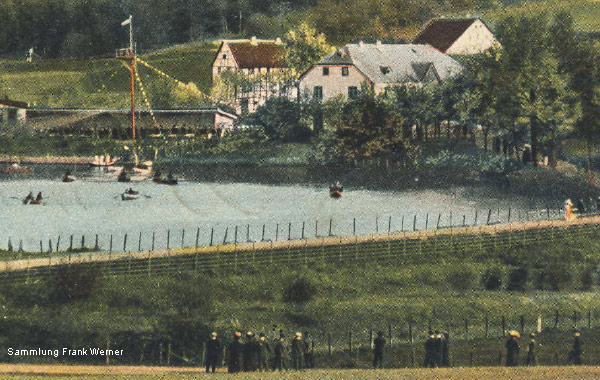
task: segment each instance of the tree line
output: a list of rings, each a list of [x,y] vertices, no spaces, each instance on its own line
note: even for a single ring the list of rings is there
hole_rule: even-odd
[[[395,86],[378,95],[365,85],[359,96],[349,100],[342,97],[321,102],[309,99],[293,105],[286,99],[272,99],[254,115],[249,117],[250,123],[263,126],[270,137],[286,141],[315,138],[329,159],[347,161],[384,156],[392,158],[404,155],[409,151],[411,142],[443,137],[457,137],[474,139],[477,132],[484,136],[484,148],[488,150],[488,140],[493,136],[502,143],[499,149],[506,155],[521,158],[521,152],[527,147],[530,161],[536,166],[541,154],[548,157],[555,168],[559,140],[568,137],[576,137],[586,142],[590,156],[592,144],[597,143],[600,120],[600,67],[598,63],[599,53],[594,41],[575,33],[572,17],[567,13],[560,13],[550,20],[544,16],[535,17],[507,18],[498,23],[497,36],[502,46],[479,55],[459,58],[464,67],[463,74],[443,83],[433,83],[420,86]]]
[[[422,0],[418,2],[407,2],[403,0],[350,0],[342,2],[337,0],[174,0],[167,3],[163,0],[89,0],[85,1],[63,0],[0,0],[0,39],[4,42],[0,47],[0,54],[6,57],[22,58],[32,46],[36,54],[45,58],[98,56],[110,53],[120,46],[127,43],[127,30],[119,24],[131,14],[134,18],[134,31],[139,49],[145,50],[198,40],[226,37],[245,37],[256,35],[264,38],[281,36],[296,25],[305,21],[323,32],[331,42],[342,44],[358,37],[405,38],[431,17],[446,11],[471,10],[492,5],[492,1],[454,0],[442,2],[435,0]]]

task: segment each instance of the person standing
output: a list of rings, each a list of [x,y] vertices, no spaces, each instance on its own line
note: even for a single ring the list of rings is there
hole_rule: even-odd
[[[378,331],[377,336],[374,341],[374,351],[373,368],[383,368],[383,353],[386,342],[384,335],[382,331]]]
[[[435,340],[434,353],[435,367],[441,367],[442,363],[443,349],[444,338],[440,331],[436,330],[435,333]]]
[[[450,367],[450,363],[449,342],[449,332],[445,331],[443,334],[444,336],[443,340],[442,349],[441,367]]]
[[[235,332],[233,341],[229,343],[228,350],[228,373],[235,373],[240,372],[241,368],[240,367],[240,360],[243,348],[243,344],[241,341],[241,332]]]
[[[303,362],[304,346],[304,342],[302,338],[302,334],[300,332],[296,332],[294,339],[292,340],[291,347],[292,367],[296,370],[301,370]]]
[[[435,348],[434,349],[435,343],[435,336],[432,331],[429,331],[429,333],[428,337],[425,342],[424,346],[425,350],[424,367],[429,368],[434,368],[435,366],[434,352]]]
[[[529,366],[535,366],[537,365],[537,361],[535,353],[536,342],[535,339],[535,335],[536,334],[532,333],[529,335],[530,341],[529,339],[527,354],[526,361],[526,365]]]
[[[287,362],[287,345],[285,339],[285,335],[282,333],[280,333],[280,338],[276,345],[275,344],[274,353],[273,370],[277,369],[281,372],[283,368],[288,371]]]
[[[568,360],[568,364],[580,365],[582,364],[581,357],[581,346],[580,335],[581,335],[579,331],[575,331],[573,334],[574,341],[573,342],[573,347],[569,354]]]
[[[248,331],[246,334],[246,338],[243,347],[242,357],[243,365],[243,372],[250,372],[255,370],[255,364],[254,366],[255,356],[255,346],[252,332]]]
[[[259,347],[258,365],[258,369],[262,371],[268,371],[269,367],[268,363],[271,355],[271,348],[269,343],[266,339],[265,334],[261,332],[259,335],[258,345]]]
[[[314,342],[307,332],[305,330],[304,335],[304,351],[305,367],[308,368],[313,368],[315,367],[314,360]]]
[[[206,343],[206,363],[205,361],[206,369],[206,373],[210,373],[209,369],[212,369],[212,373],[215,373],[216,366],[218,365],[218,361],[220,349],[220,344],[217,338],[217,332],[212,332],[211,336]]]
[[[521,336],[515,331],[509,332],[509,337],[506,343],[507,354],[506,361],[506,366],[518,366],[519,357],[520,349],[519,345],[518,340]]]

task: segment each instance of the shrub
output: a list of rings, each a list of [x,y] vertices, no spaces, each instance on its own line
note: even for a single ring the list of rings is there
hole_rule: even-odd
[[[456,270],[452,271],[447,275],[446,280],[454,289],[459,290],[469,290],[473,288],[475,284],[475,280],[477,275],[473,269],[469,268],[461,268]]]
[[[529,277],[529,271],[525,268],[521,267],[510,271],[508,276],[507,291],[524,291]]]
[[[572,277],[570,272],[568,268],[560,267],[553,267],[551,268],[546,268],[541,270],[537,276],[536,287],[540,289],[550,290],[555,291],[559,291],[564,289],[570,282]]]
[[[49,287],[49,295],[51,299],[57,302],[69,302],[88,299],[93,293],[97,284],[97,277],[98,269],[96,265],[90,264],[85,264],[81,265],[71,265],[58,268],[50,282]]]
[[[309,301],[316,295],[317,291],[316,287],[305,277],[301,277],[294,280],[285,290],[283,296],[284,301],[288,302],[297,303],[304,303]]]
[[[482,284],[486,290],[497,290],[501,288],[502,284],[502,280],[503,274],[500,268],[493,268],[485,271],[485,272],[482,276],[481,281],[482,279]]]

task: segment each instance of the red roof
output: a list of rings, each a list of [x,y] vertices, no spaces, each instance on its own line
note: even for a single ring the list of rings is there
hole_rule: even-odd
[[[250,42],[229,42],[230,48],[235,59],[238,64],[239,68],[278,68],[285,67],[283,45],[272,42],[257,42],[255,45]]]
[[[428,24],[425,28],[413,41],[414,44],[426,44],[430,45],[444,53],[448,50],[465,31],[470,26],[478,19],[474,18],[471,18],[469,19],[442,19],[434,20]]]

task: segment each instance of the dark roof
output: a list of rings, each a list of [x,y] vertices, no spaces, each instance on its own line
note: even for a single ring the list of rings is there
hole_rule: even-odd
[[[468,19],[439,19],[431,21],[419,34],[413,41],[414,44],[426,44],[430,45],[444,53],[449,49],[452,45],[466,30],[470,26],[478,19],[476,18],[470,18]]]
[[[17,108],[28,108],[29,104],[26,102],[17,101],[8,99],[9,98],[3,98],[5,99],[0,99],[0,105]]]
[[[272,42],[264,42],[260,41],[255,44],[248,42],[228,42],[233,55],[240,68],[278,68],[285,67],[284,58],[284,52],[283,45]]]

